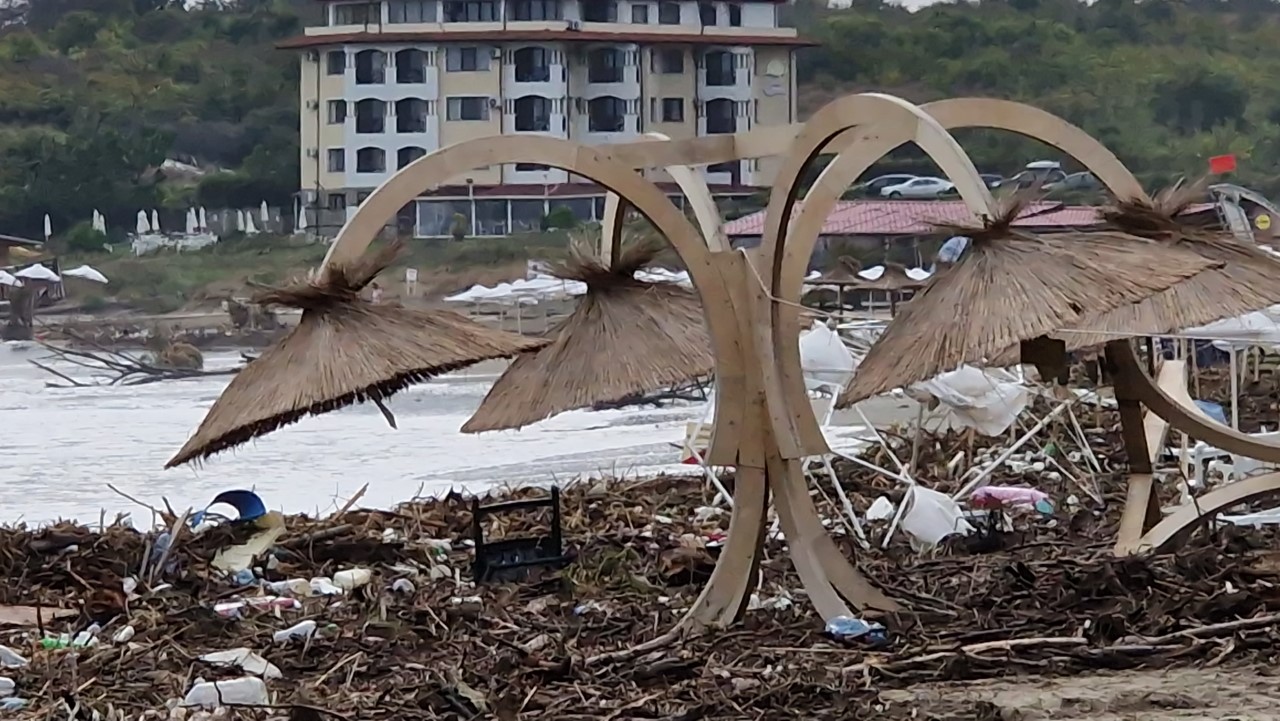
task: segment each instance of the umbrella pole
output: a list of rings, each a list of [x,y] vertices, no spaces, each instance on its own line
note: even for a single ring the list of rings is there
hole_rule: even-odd
[[[1050,423],[1062,412],[1075,402],[1076,398],[1071,398],[1062,402],[1008,448],[989,464],[973,479],[951,497],[955,500],[960,500],[966,497],[974,490],[1002,464]]]
[[[1234,345],[1230,346],[1229,355],[1231,418],[1232,427],[1239,431],[1239,405],[1238,400],[1239,386],[1237,351]]]

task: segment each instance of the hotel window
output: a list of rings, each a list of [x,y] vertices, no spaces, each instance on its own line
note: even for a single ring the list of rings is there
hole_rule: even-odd
[[[327,102],[328,116],[328,124],[342,124],[345,120],[347,116],[347,103],[343,100],[331,100]]]
[[[362,148],[357,151],[357,163],[356,172],[361,173],[381,173],[386,171],[386,164],[385,151],[379,148],[371,147]]]
[[[563,19],[560,0],[517,0],[510,5],[510,19],[517,21],[550,21]]]
[[[631,5],[631,20],[632,24],[649,24],[649,8],[647,4],[640,4],[639,3]]]
[[[424,51],[416,49],[406,49],[399,51],[395,54],[396,80],[397,84],[413,84],[425,82],[427,57]]]
[[[499,19],[498,14],[497,3],[492,0],[445,0],[444,9],[444,22],[495,22]]]
[[[387,57],[385,53],[377,50],[364,50],[355,54],[355,66],[356,84],[360,85],[371,84],[385,84]]]
[[[582,20],[586,22],[594,22],[617,23],[617,3],[613,0],[592,0],[587,2],[582,2]]]
[[[327,206],[329,210],[340,211],[346,209],[346,195],[339,193],[332,193],[327,196]]]
[[[617,83],[623,81],[623,69],[626,63],[626,54],[621,49],[607,47],[590,50],[587,57],[589,83]]]
[[[424,156],[426,152],[425,148],[411,146],[399,149],[397,153],[397,169],[402,169],[411,163]]]
[[[550,51],[542,47],[532,46],[518,49],[512,54],[515,82],[547,82],[550,78]]]
[[[436,23],[436,5],[434,0],[391,0],[388,4],[388,23],[393,24],[426,23]]]
[[[326,52],[326,58],[327,74],[332,75],[340,75],[344,74],[346,66],[346,52],[341,50]]]
[[[683,49],[664,49],[657,52],[657,69],[660,74],[682,74],[684,71],[684,61],[685,53]]]
[[[721,50],[714,50],[706,53],[704,57],[705,73],[705,82],[707,86],[721,87],[735,85],[737,81],[736,70],[736,58],[732,52]]]
[[[460,72],[489,71],[490,59],[487,48],[473,47],[450,47],[446,53],[446,70],[450,72]]]
[[[385,123],[387,111],[386,103],[377,99],[366,99],[356,102],[355,115],[356,132],[360,134],[376,134],[385,132]]]
[[[329,149],[327,152],[327,164],[328,172],[338,173],[345,172],[345,149],[337,148],[339,149]]]
[[[407,98],[395,101],[396,125],[396,132],[401,133],[416,133],[425,132],[427,128],[428,103],[425,99]]]
[[[716,7],[713,3],[707,2],[701,2],[698,4],[700,21],[703,26],[715,26],[717,23],[717,12]]]
[[[358,25],[381,24],[381,4],[359,3],[361,4],[340,4],[333,7],[333,25]]]
[[[662,101],[662,122],[684,122],[684,98],[664,98]]]
[[[677,25],[681,24],[681,11],[679,2],[671,2],[659,2],[658,9],[658,20],[659,24]]]
[[[625,129],[626,101],[616,97],[606,96],[592,99],[588,103],[588,132],[620,132]]]
[[[734,3],[730,3],[727,5],[728,13],[728,25],[736,27],[741,26],[742,22],[742,8],[740,4]]]
[[[489,121],[489,97],[471,97],[465,96],[463,97],[451,97],[447,99],[446,119],[450,121]]]
[[[514,100],[514,129],[518,132],[546,132],[550,130],[551,100],[540,96],[526,96]]]

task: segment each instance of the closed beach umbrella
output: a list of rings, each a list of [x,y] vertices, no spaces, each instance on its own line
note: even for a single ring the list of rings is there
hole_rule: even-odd
[[[44,216],[44,235],[46,242],[50,239],[52,235],[52,227],[50,215],[46,214]]]
[[[154,233],[161,233],[161,228],[157,210],[153,209],[152,208],[150,217],[151,219],[151,231]]]

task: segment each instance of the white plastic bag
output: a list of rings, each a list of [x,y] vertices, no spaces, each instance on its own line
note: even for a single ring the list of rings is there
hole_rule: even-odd
[[[807,389],[814,390],[821,388],[844,388],[852,379],[856,363],[854,357],[837,333],[821,322],[815,321],[811,328],[801,333],[799,341],[802,371]]]
[[[914,486],[909,492],[908,498],[905,502],[909,504],[901,522],[901,528],[926,549],[935,546],[944,538],[953,534],[968,535],[974,528],[963,518],[963,512],[959,505],[947,495],[921,486]]]

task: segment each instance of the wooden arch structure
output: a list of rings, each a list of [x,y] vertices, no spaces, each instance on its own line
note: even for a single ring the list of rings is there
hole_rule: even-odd
[[[767,508],[772,497],[798,573],[816,610],[826,619],[849,613],[848,605],[890,611],[900,608],[858,572],[823,528],[802,472],[803,459],[829,450],[809,407],[801,376],[798,313],[786,303],[799,301],[804,272],[829,207],[865,168],[898,145],[916,141],[950,177],[975,218],[991,214],[991,195],[948,127],[1000,127],[1051,143],[1081,161],[1118,195],[1139,196],[1144,191],[1117,158],[1081,130],[1049,114],[1017,103],[969,98],[945,101],[921,108],[891,96],[864,93],[835,100],[802,125],[675,141],[655,139],[595,149],[555,138],[504,136],[474,140],[437,150],[403,168],[376,190],[347,222],[325,258],[326,268],[356,259],[369,246],[386,219],[426,190],[475,167],[523,162],[550,165],[597,181],[616,196],[611,217],[616,221],[628,204],[649,219],[681,255],[702,301],[716,357],[716,430],[706,458],[710,464],[737,467],[729,535],[713,574],[682,627],[730,624],[746,609],[761,556]],[[780,154],[784,156],[770,196],[762,245],[751,252],[733,252],[704,226],[720,219],[700,212],[703,234],[693,227],[662,192],[634,170],[667,166],[690,198],[711,198],[703,181],[683,167]],[[1130,445],[1134,421],[1141,437],[1141,402],[1176,427],[1234,452],[1280,462],[1280,449],[1198,419],[1167,397],[1138,364],[1128,340],[1109,343],[1131,458],[1146,461],[1146,448]],[[840,152],[796,211],[802,178],[817,156],[835,146]],[[1139,537],[1153,526],[1149,546],[1198,520],[1177,514],[1161,522],[1147,514]],[[1224,505],[1280,489],[1280,473],[1220,496]],[[1150,482],[1146,496],[1129,500],[1150,507]],[[609,230],[611,250],[620,222]]]

